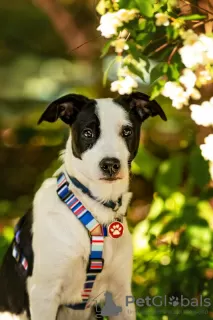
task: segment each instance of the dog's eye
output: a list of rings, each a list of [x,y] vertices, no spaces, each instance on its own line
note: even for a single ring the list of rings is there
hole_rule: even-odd
[[[82,135],[86,138],[92,138],[94,135],[92,130],[90,129],[84,129],[82,134],[84,134]]]
[[[124,137],[128,137],[132,135],[132,128],[130,127],[124,127],[122,131],[122,136]]]

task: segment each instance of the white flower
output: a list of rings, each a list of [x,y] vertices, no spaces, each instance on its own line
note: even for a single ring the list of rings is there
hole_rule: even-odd
[[[187,91],[191,98],[195,100],[199,100],[201,98],[201,94],[200,94],[199,90],[195,89],[197,88],[192,88],[191,90],[187,90]]]
[[[128,35],[129,34],[127,29],[122,30],[119,34],[119,37],[122,38],[126,38]]]
[[[123,66],[119,68],[118,72],[118,76],[123,78],[127,76],[134,76],[127,66]]]
[[[202,34],[199,36],[199,40],[205,47],[205,48],[210,50],[212,48],[213,42],[213,38],[210,37],[205,35],[206,34]]]
[[[204,159],[209,160],[212,162],[213,162],[213,134],[210,134],[210,135],[206,137],[204,141],[205,143],[200,146],[201,152],[204,158]]]
[[[207,126],[213,125],[213,98],[211,98],[210,101],[205,101],[200,105],[193,104],[190,106],[191,112],[192,110],[191,117],[196,123],[196,124],[201,125],[206,127]]]
[[[102,36],[106,38],[111,38],[112,36],[117,34],[117,29],[123,25],[123,23],[126,23],[135,18],[139,11],[135,9],[128,10],[124,9],[121,9],[116,12],[109,12],[103,15],[100,20],[100,24],[97,30],[101,32]]]
[[[200,64],[203,64],[203,56],[204,48],[202,44],[198,41],[199,42],[196,42],[192,45],[186,45],[181,48],[180,48],[179,52],[181,56],[182,61],[187,68],[191,68],[195,67]]]
[[[196,80],[196,76],[192,70],[188,69],[184,69],[183,71],[183,75],[181,76],[179,80],[181,84],[182,84],[186,87],[184,88],[190,89],[194,87],[195,85]]]
[[[209,63],[213,63],[213,38],[209,37],[204,34],[201,34],[199,37],[199,41],[203,44],[204,48],[205,48],[203,56],[204,62],[204,63],[208,64]]]
[[[170,24],[169,17],[167,13],[158,13],[155,15],[156,19],[156,25],[159,26],[168,26]]]
[[[175,108],[180,109],[184,106],[182,105],[187,105],[188,103],[189,95],[184,91],[183,87],[178,84],[179,83],[169,81],[169,82],[166,83],[163,89],[162,93],[165,97],[169,97],[172,101],[172,104]]]
[[[117,31],[118,27],[122,26],[122,21],[117,17],[116,13],[107,12],[109,13],[107,13],[101,17],[100,24],[100,26],[96,29],[101,32],[102,36],[106,37],[104,38],[109,38],[117,34]]]
[[[177,109],[183,109],[181,108],[185,105],[188,105],[188,98],[187,94],[183,93],[184,94],[181,94],[172,101],[172,106],[176,108]]]
[[[198,36],[192,29],[188,29],[190,30],[184,31],[181,35],[182,39],[184,39],[184,45],[192,45],[198,40]]]
[[[199,87],[200,86],[207,84],[211,79],[212,81],[212,77],[209,71],[209,70],[204,69],[204,70],[199,71],[197,74],[197,79],[196,83]]]
[[[187,68],[193,68],[199,65],[204,65],[213,63],[213,38],[209,37],[204,34],[197,36],[193,31],[189,30],[188,31],[183,33],[181,38],[185,39],[184,44],[184,45],[179,51],[182,61]]]
[[[129,48],[128,44],[127,44],[125,39],[118,39],[112,42],[112,46],[116,47],[115,48],[115,52],[120,53],[121,53],[125,50],[128,50]]]
[[[132,93],[133,89],[138,87],[138,84],[135,79],[128,75],[123,79],[115,81],[111,83],[111,91],[116,92],[114,91],[118,91],[121,95],[125,94],[129,94]]]
[[[135,9],[128,10],[124,9],[120,9],[120,10],[116,12],[116,15],[119,20],[123,22],[127,22],[126,23],[135,18],[139,11]]]

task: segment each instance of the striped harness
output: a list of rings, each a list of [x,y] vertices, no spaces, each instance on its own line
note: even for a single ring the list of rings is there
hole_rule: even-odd
[[[89,307],[89,300],[92,289],[97,276],[102,270],[104,266],[103,252],[104,240],[108,235],[112,236],[111,233],[115,225],[122,229],[119,235],[118,234],[112,237],[116,238],[119,237],[123,234],[123,226],[119,219],[117,219],[108,226],[99,224],[99,223],[93,216],[90,211],[86,209],[82,203],[78,199],[69,189],[69,182],[68,182],[65,174],[61,173],[57,179],[57,193],[59,197],[67,206],[74,214],[84,226],[87,230],[89,234],[91,246],[88,264],[87,268],[86,279],[82,293],[82,302],[75,304],[69,304],[65,306],[77,310],[83,310]],[[21,264],[26,272],[28,271],[28,262],[21,249],[20,248],[20,240],[21,228],[18,224],[15,230],[15,235],[13,243],[12,254],[16,261]],[[117,209],[117,206],[120,206],[120,203],[116,204],[112,202],[108,202],[105,206],[112,208],[112,207]],[[89,195],[88,191],[82,190],[82,184],[80,188],[83,192]]]
[[[13,243],[12,251],[12,255],[18,263],[20,263],[23,267],[26,272],[27,272],[28,268],[28,262],[24,255],[20,249],[19,246],[20,240],[20,236],[21,230],[17,228],[15,228],[15,235]]]
[[[104,265],[104,261],[102,257],[103,253],[104,237],[108,236],[107,235],[107,227],[99,224],[96,219],[92,216],[91,212],[86,209],[83,205],[72,192],[68,188],[69,184],[64,173],[59,175],[57,180],[58,186],[57,193],[60,198],[68,207],[85,227],[88,231],[90,236],[91,244],[91,248],[88,265],[87,269],[86,280],[84,284],[84,288],[82,294],[82,303],[72,304],[66,305],[67,307],[78,310],[82,310],[88,307],[88,303],[89,299],[95,280],[97,276],[102,270]]]

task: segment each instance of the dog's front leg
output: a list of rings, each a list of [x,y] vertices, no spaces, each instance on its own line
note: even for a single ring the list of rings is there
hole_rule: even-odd
[[[122,252],[122,254],[116,254],[111,266],[111,270],[109,278],[109,282],[108,291],[112,293],[113,302],[119,307],[121,307],[120,312],[116,315],[109,317],[110,320],[135,320],[136,318],[135,304],[133,303],[132,290],[131,292],[132,269],[133,265],[132,258],[132,253],[131,236],[126,233],[126,238],[123,238],[122,246],[120,246],[118,252]],[[129,302],[132,301],[132,303]]]
[[[130,270],[124,269],[124,266],[114,271],[109,287],[109,292],[112,294],[113,302],[117,307],[117,311],[120,311],[115,315],[108,318],[111,320],[135,320],[136,316],[135,305],[133,301],[134,300],[132,295],[131,288],[131,274]]]
[[[131,290],[125,290],[121,285],[120,289],[118,288],[117,287],[116,292],[112,292],[113,298],[113,302],[115,303],[117,310],[117,315],[115,312],[114,316],[109,317],[110,320],[135,320],[136,318],[136,314],[135,305],[133,302],[133,300]],[[127,302],[131,300],[131,304]]]
[[[30,285],[28,286],[29,290],[29,300],[30,306],[31,320],[55,320],[56,318],[57,313],[59,305],[59,298],[58,291],[55,285],[56,284],[47,283],[45,280],[45,282],[37,284]]]

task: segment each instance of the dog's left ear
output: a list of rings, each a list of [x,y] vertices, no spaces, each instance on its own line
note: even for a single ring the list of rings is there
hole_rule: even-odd
[[[74,121],[76,116],[81,109],[87,104],[92,101],[92,100],[82,95],[76,94],[69,94],[64,96],[63,96],[56,100],[51,103],[43,113],[38,121],[38,125],[39,124],[44,121],[50,122],[54,122],[59,118],[64,122],[67,124],[71,125]]]
[[[140,118],[142,122],[151,116],[152,117],[159,115],[164,121],[167,121],[167,118],[163,110],[159,104],[154,100],[150,100],[149,96],[143,93],[139,92],[132,92],[134,93],[128,95],[126,94],[120,97],[129,105],[129,106],[131,110],[133,110],[137,113]]]

